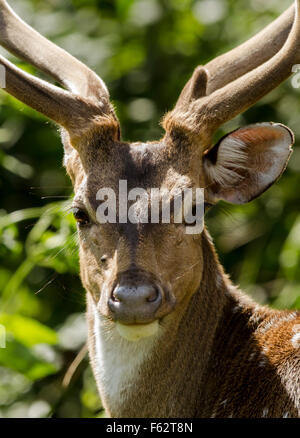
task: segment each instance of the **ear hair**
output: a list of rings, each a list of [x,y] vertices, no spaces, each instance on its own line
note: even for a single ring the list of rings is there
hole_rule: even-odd
[[[203,166],[207,186],[206,195],[207,202],[215,202],[222,199],[228,202],[241,204],[249,201],[257,197],[271,186],[281,175],[285,169],[292,151],[292,146],[294,142],[294,135],[290,129],[281,124],[269,123],[259,123],[261,124],[250,125],[235,131],[222,138],[217,145],[204,155]]]
[[[221,139],[217,145],[213,149],[215,157],[213,161],[209,158],[204,161],[204,169],[209,180],[214,181],[221,185],[235,185],[242,177],[238,170],[247,170],[247,160],[248,158],[246,150],[246,144],[241,140],[237,138],[229,138],[230,134]],[[217,159],[220,164],[216,166]],[[219,147],[222,142],[222,148]]]

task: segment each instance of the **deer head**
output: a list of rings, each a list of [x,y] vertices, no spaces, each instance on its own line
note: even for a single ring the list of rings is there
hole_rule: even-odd
[[[148,190],[152,188],[167,190],[173,203],[176,192],[189,188],[205,188],[205,206],[213,205],[221,199],[235,204],[248,202],[261,194],[278,179],[286,167],[294,140],[292,132],[281,124],[268,122],[244,127],[228,134],[215,145],[212,140],[215,132],[223,124],[248,108],[277,86],[291,74],[293,65],[300,61],[300,31],[299,0],[270,26],[241,46],[203,66],[198,67],[183,90],[174,109],[163,118],[165,134],[161,141],[145,143],[128,143],[121,140],[119,123],[109,100],[109,94],[102,80],[84,65],[40,35],[18,18],[5,1],[0,0],[0,43],[13,53],[32,64],[62,84],[66,90],[27,74],[0,56],[0,62],[6,69],[6,91],[54,121],[60,126],[65,152],[65,165],[74,186],[73,212],[77,221],[80,246],[81,277],[89,299],[109,324],[118,323],[120,333],[126,337],[148,336],[157,329],[157,322],[167,321],[182,313],[190,298],[198,289],[205,266],[205,255],[203,251],[203,238],[207,238],[205,232],[195,235],[186,233],[185,223],[177,223],[171,218],[170,223],[131,223],[117,219],[115,223],[98,223],[97,210],[102,201],[97,196],[99,189],[108,188],[113,190],[119,203],[119,181],[125,180],[129,190],[136,187]]]

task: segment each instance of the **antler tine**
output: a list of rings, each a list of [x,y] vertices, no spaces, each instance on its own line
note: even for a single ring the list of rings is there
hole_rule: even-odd
[[[103,81],[90,69],[78,60],[48,40],[37,32],[18,17],[5,0],[0,0],[0,44],[17,56],[28,62],[55,79],[75,94],[79,95],[105,107],[105,112],[113,112],[112,108],[109,103],[109,93]]]
[[[217,90],[223,87],[234,80],[262,64],[272,57],[281,49],[287,38],[291,30],[295,14],[295,9],[293,4],[292,6],[260,32],[239,46],[222,55],[219,56],[205,65],[210,75],[210,79],[208,84],[207,91],[208,95]]]
[[[262,64],[275,55],[281,48],[287,39],[293,23],[295,13],[294,4],[288,9],[282,15],[257,34],[239,46],[226,53],[219,56],[205,65],[207,73],[207,80],[205,93],[199,94],[195,97],[195,91],[193,98],[200,97],[204,95],[208,95],[219,89]],[[201,67],[197,67],[193,75],[187,83],[182,92],[177,102],[176,107],[183,107],[188,104],[187,93],[189,89],[193,90],[193,84],[196,74],[201,71]],[[204,74],[200,73],[200,76]]]
[[[12,95],[23,102],[51,119],[60,125],[68,129],[77,128],[80,120],[84,120],[95,115],[95,108],[89,106],[78,97],[74,96],[70,92],[57,87],[31,75],[20,69],[0,55],[0,63],[5,69],[5,76],[6,82],[5,91]]]
[[[235,80],[231,82],[222,88],[214,92],[209,96],[194,102],[195,107],[194,110],[197,114],[198,121],[203,123],[202,127],[207,131],[212,133],[221,125],[247,109],[286,79],[292,73],[292,66],[300,60],[300,18],[299,14],[300,4],[300,0],[295,0],[296,11],[294,21],[292,28],[286,42],[279,52],[266,62],[258,67]],[[189,110],[193,112],[193,108]]]
[[[299,0],[295,0],[295,4],[286,11],[276,20],[259,33],[238,47],[225,54],[218,57],[207,64],[196,68],[191,78],[185,86],[172,112],[166,115],[163,124],[167,132],[174,126],[180,126],[193,132],[202,138],[202,146],[204,150],[212,146],[211,141],[214,132],[221,125],[247,109],[287,78],[292,72],[292,67],[295,63],[300,62],[300,45]]]

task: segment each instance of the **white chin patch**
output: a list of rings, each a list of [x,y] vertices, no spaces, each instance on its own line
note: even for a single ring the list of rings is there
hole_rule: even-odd
[[[116,323],[116,327],[118,332],[120,336],[129,341],[134,342],[138,341],[143,338],[149,337],[154,335],[158,332],[159,324],[157,320],[149,324],[129,325],[125,325],[118,322]]]

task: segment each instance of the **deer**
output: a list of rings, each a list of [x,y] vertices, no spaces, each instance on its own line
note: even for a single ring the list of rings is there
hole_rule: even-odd
[[[61,85],[56,85],[25,72],[1,56],[0,63],[6,73],[6,92],[47,117],[59,127],[64,148],[64,164],[74,189],[72,209],[78,228],[81,279],[86,292],[89,356],[101,400],[108,416],[115,418],[223,418],[300,417],[300,311],[278,310],[258,304],[231,282],[220,263],[211,237],[206,227],[198,234],[186,234],[184,223],[134,223],[118,220],[114,223],[97,222],[98,190],[106,186],[118,194],[119,180],[126,181],[129,188],[140,187],[144,189],[155,187],[168,190],[172,199],[177,189],[204,188],[204,206],[206,210],[221,200],[233,204],[247,203],[260,195],[279,179],[287,166],[295,140],[292,131],[281,123],[265,122],[242,127],[226,135],[214,145],[214,135],[222,125],[248,109],[289,77],[295,64],[300,62],[300,0],[296,1],[272,23],[241,45],[203,65],[198,66],[183,89],[174,108],[164,116],[162,123],[164,134],[160,141],[130,143],[122,140],[120,126],[105,84],[95,72],[38,33],[19,18],[5,0],[0,0],[0,44],[13,54],[31,64]]]

